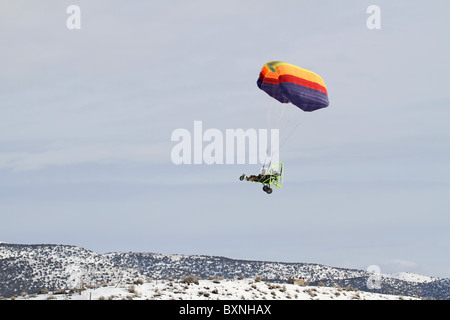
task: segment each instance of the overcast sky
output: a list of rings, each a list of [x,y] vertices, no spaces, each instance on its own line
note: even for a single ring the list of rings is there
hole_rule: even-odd
[[[450,44],[448,40],[450,4],[445,0],[421,1],[259,1],[38,1],[0,0],[0,240],[12,243],[48,243],[77,245],[99,253],[121,251],[216,255],[234,258],[292,262],[307,262],[361,269],[377,264],[383,273],[406,271],[450,278],[450,91],[448,87]],[[326,82],[331,106],[308,114],[290,105],[286,116],[299,124],[279,150],[285,166],[284,186],[267,196],[258,184],[238,181],[239,175],[257,173],[260,165],[175,165],[171,158],[173,131],[182,127],[193,133],[194,121],[202,121],[203,129],[267,129],[269,113],[281,105],[257,88],[256,81],[263,63],[274,60],[286,61],[318,73]],[[66,8],[75,3],[80,7],[81,29],[68,30]],[[368,7],[374,3],[381,8],[381,30],[367,29]]]

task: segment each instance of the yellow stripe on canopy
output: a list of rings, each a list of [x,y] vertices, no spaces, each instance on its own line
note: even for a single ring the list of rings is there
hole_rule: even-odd
[[[286,62],[277,61],[273,61],[266,64],[268,71],[276,70],[277,75],[284,75],[286,74],[291,75],[308,80],[308,81],[315,82],[325,87],[326,87],[324,80],[320,76],[315,73],[311,71]]]

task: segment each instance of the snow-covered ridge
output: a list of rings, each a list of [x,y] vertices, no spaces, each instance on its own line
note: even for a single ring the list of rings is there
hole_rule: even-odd
[[[363,270],[340,268],[308,263],[288,263],[231,259],[224,257],[157,254],[153,253],[117,253],[99,254],[76,246],[60,245],[34,245],[0,244],[0,296],[9,297],[23,293],[34,294],[43,289],[49,290],[53,289],[70,290],[88,286],[94,288],[109,286],[117,287],[141,279],[146,283],[150,279],[179,281],[187,276],[194,275],[204,279],[220,277],[227,280],[260,278],[264,283],[278,283],[288,284],[293,279],[302,279],[308,286],[317,287],[343,288],[352,287],[359,291],[400,296],[421,297],[440,299],[450,299],[450,279],[432,278],[409,274],[381,275],[377,278],[379,289],[368,288],[368,281],[374,275]]]
[[[418,274],[407,272],[398,272],[400,273],[388,274],[384,275],[390,277],[397,279],[412,282],[423,283],[427,283],[439,280],[439,278],[435,277],[426,276]]]
[[[233,280],[223,279],[214,279],[210,280],[199,280],[189,284],[185,281],[163,280],[150,280],[144,283],[123,284],[118,286],[104,286],[93,289],[51,292],[46,292],[39,294],[22,294],[12,298],[18,300],[241,300],[342,300],[414,300],[419,298],[374,293],[361,291],[350,287],[344,288],[317,286],[302,286],[295,284],[284,284],[272,283],[251,279],[237,279]]]

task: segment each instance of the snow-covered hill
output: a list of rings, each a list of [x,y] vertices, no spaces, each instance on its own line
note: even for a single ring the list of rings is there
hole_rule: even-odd
[[[139,272],[131,268],[126,268],[118,266],[108,258],[90,251],[75,246],[59,245],[19,245],[2,243],[0,247],[0,296],[9,296],[23,292],[35,293],[42,289],[67,288],[77,288],[84,284],[98,285],[111,282],[139,277]]]
[[[430,278],[410,274],[388,275],[377,275],[376,281],[379,289],[374,289],[367,285],[375,275],[362,270],[336,268],[317,264],[303,263],[289,263],[239,260],[222,257],[206,256],[174,255],[147,253],[118,253],[98,254],[88,250],[74,246],[62,245],[22,245],[1,243],[0,248],[0,296],[6,297],[19,296],[29,297],[44,289],[49,292],[47,297],[38,295],[33,299],[54,297],[66,299],[86,298],[87,292],[95,298],[126,298],[130,295],[129,288],[132,284],[139,293],[134,299],[146,298],[177,299],[200,299],[202,290],[210,296],[224,300],[230,292],[233,299],[250,298],[261,295],[260,290],[270,294],[260,297],[268,299],[272,296],[271,289],[275,291],[276,297],[289,299],[322,298],[350,298],[349,292],[338,288],[352,288],[363,299],[377,299],[386,295],[401,297],[415,297],[450,300],[450,279]],[[188,275],[200,278],[199,285],[181,285]],[[305,288],[292,283],[292,279],[300,279]],[[281,286],[282,290],[276,290],[269,286]],[[212,281],[218,277],[226,280]],[[60,296],[55,294],[66,292]]]
[[[302,286],[295,284],[287,284],[273,283],[252,279],[221,280],[217,279],[210,280],[199,280],[192,282],[169,280],[150,280],[144,283],[138,281],[132,284],[122,284],[115,286],[106,286],[93,289],[49,292],[29,295],[25,293],[13,298],[17,300],[296,300],[413,300],[418,298],[364,292],[350,287],[342,288],[315,286]]]
[[[407,272],[401,272],[399,273],[392,274],[388,274],[385,276],[390,276],[393,278],[412,282],[423,283],[433,282],[434,281],[439,279],[435,277],[431,277],[413,273]]]

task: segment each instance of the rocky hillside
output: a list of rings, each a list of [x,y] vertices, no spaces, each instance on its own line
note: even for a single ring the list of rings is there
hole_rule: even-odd
[[[157,279],[161,280],[174,279],[179,280],[191,275],[205,279],[219,277],[223,279],[261,279],[267,283],[288,283],[295,279],[301,279],[308,285],[341,288],[353,288],[359,291],[401,296],[420,297],[446,300],[450,300],[450,279],[433,278],[426,281],[415,281],[398,279],[388,275],[377,275],[378,289],[368,289],[368,283],[375,274],[360,270],[331,267],[317,264],[303,263],[289,263],[239,260],[222,257],[159,254],[151,253],[118,253],[98,254],[88,250],[74,246],[62,245],[24,245],[0,243],[0,296],[8,297],[25,292],[29,294],[37,293],[41,290],[74,289],[86,286],[95,287],[121,285],[134,282],[138,279]]]
[[[0,296],[6,297],[23,292],[35,293],[42,289],[76,288],[84,284],[96,285],[134,278],[140,276],[139,272],[131,268],[123,268],[112,262],[109,258],[75,246],[61,245],[22,245],[1,243],[0,248]]]

